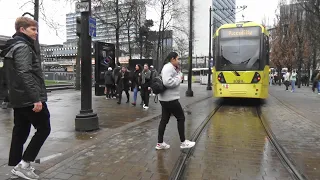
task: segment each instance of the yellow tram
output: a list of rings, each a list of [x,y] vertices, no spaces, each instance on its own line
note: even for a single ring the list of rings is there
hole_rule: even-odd
[[[243,22],[239,23],[222,25],[214,34],[214,56],[215,64],[212,70],[213,87],[214,91],[213,90],[214,97],[252,98],[265,99],[268,97],[269,80],[269,33],[263,25],[252,22]]]

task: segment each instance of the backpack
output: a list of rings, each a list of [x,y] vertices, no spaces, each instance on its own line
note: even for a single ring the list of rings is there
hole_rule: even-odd
[[[158,72],[156,70],[152,70],[151,73],[151,78],[150,76],[151,82],[155,77],[159,76]]]
[[[151,88],[153,93],[157,95],[164,92],[167,88],[163,85],[162,77],[160,76],[156,76],[156,77],[152,79],[150,87]]]

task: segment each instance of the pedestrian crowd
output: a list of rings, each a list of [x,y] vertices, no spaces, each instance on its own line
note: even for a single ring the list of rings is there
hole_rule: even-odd
[[[149,107],[149,103],[150,95],[155,96],[152,91],[151,86],[153,79],[159,75],[157,71],[152,64],[149,68],[148,64],[141,65],[137,64],[134,70],[130,70],[125,66],[119,66],[114,69],[110,66],[104,75],[105,83],[105,91],[104,91],[107,100],[112,99],[117,99],[117,103],[121,105],[122,95],[124,91],[127,99],[126,103],[130,103],[130,95],[129,91],[131,90],[133,93],[133,99],[131,104],[136,107],[137,103],[138,93],[140,91],[141,102],[140,104],[146,111]]]
[[[277,84],[282,85],[280,84],[284,84],[285,86],[285,90],[288,91],[289,91],[289,87],[291,86],[291,92],[295,92],[296,88],[296,86],[299,82],[298,81],[298,74],[295,69],[291,72],[285,72],[282,77],[272,73],[269,74],[269,80],[270,86]],[[300,81],[303,87],[304,86],[309,86],[309,82],[311,81],[311,88],[313,92],[314,93],[318,93],[320,96],[320,73],[319,71],[315,71],[312,74],[311,78],[309,79],[308,75],[305,75],[301,76],[301,80]]]

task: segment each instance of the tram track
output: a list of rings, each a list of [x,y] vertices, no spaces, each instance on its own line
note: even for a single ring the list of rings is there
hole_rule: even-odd
[[[293,178],[297,180],[305,180],[307,179],[294,165],[289,158],[286,152],[285,152],[272,131],[269,125],[264,117],[262,112],[260,106],[256,108],[259,118],[268,136],[269,141],[270,141],[277,153],[279,158]]]
[[[294,180],[303,180],[307,179],[294,165],[290,160],[288,156],[285,152],[275,136],[272,131],[261,111],[260,106],[251,107],[256,114],[259,120],[262,127],[261,131],[265,135],[272,147],[272,148],[276,153],[278,158],[283,166]],[[182,150],[182,152],[169,178],[171,180],[178,180],[183,179],[187,167],[196,148],[197,147],[190,149],[186,150]],[[220,103],[205,119],[193,134],[191,140],[197,142],[196,147],[200,138],[203,134],[206,129],[208,128],[209,124],[215,121],[215,116],[222,108],[226,108],[225,104]]]

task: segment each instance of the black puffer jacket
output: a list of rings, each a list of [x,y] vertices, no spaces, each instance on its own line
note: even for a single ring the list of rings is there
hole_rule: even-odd
[[[104,78],[105,78],[105,84],[108,85],[113,85],[114,84],[114,80],[112,76],[112,71],[106,71]]]
[[[47,102],[47,94],[45,85],[44,80],[42,74],[41,63],[37,56],[35,52],[34,42],[31,38],[26,35],[21,33],[18,33],[13,36],[13,39],[8,40],[5,49],[1,52],[0,56],[4,57],[4,63],[6,74],[8,79],[9,97],[13,108],[28,107],[39,101],[43,102]]]

